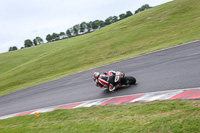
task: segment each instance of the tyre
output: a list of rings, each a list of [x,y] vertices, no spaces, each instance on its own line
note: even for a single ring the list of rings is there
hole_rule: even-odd
[[[121,81],[123,85],[134,85],[136,83],[136,79],[134,77],[130,76],[126,76],[121,80],[123,81]]]

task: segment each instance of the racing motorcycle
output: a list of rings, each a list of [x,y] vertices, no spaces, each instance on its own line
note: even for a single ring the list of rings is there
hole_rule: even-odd
[[[114,81],[116,90],[117,89],[123,87],[132,85],[136,84],[136,79],[132,76],[125,76],[125,73],[118,71],[116,71],[114,75]],[[108,86],[106,85],[104,86],[103,87],[103,88],[108,89]]]

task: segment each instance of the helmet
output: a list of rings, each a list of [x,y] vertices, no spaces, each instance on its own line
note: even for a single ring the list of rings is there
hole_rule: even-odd
[[[94,72],[94,79],[97,79],[99,77],[100,73],[98,72]]]

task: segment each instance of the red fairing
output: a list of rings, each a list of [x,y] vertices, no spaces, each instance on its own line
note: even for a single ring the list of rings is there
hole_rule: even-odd
[[[100,73],[100,77],[105,76],[107,77],[109,75],[101,74]]]
[[[109,84],[109,89],[112,89],[113,87],[113,85],[111,84]]]
[[[108,85],[108,82],[104,80],[99,78],[98,80],[104,87],[104,85]]]

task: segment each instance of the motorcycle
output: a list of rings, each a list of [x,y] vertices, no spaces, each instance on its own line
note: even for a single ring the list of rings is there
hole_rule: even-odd
[[[114,78],[114,81],[116,89],[119,88],[132,85],[136,84],[136,78],[135,78],[132,76],[125,76],[125,73],[119,71],[115,71],[117,72],[114,74],[114,77],[110,77],[110,78]],[[108,89],[108,86],[106,85],[104,86],[103,87],[103,88]]]

